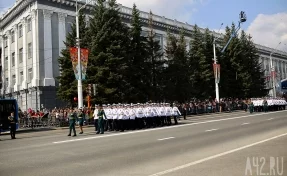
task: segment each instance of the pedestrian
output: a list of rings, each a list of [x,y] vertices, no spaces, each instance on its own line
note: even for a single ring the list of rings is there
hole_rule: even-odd
[[[100,105],[98,109],[98,115],[97,113],[98,119],[98,124],[97,133],[95,134],[100,134],[98,133],[104,134],[104,119],[107,119],[106,115],[103,109],[102,105]]]
[[[71,136],[72,129],[74,134],[73,137],[76,136],[75,124],[76,122],[77,117],[75,112],[74,112],[72,108],[69,110],[68,116],[69,120],[69,132],[68,136]]]
[[[80,129],[80,133],[78,134],[83,134],[83,127],[85,116],[85,115],[82,108],[79,108],[78,119],[79,127]]]
[[[9,123],[10,127],[10,131],[11,139],[16,139],[15,135],[16,131],[16,126],[17,120],[15,116],[14,117],[14,112],[11,112],[11,114],[8,118]]]
[[[268,110],[268,103],[266,99],[264,99],[263,103],[263,107],[265,114]]]

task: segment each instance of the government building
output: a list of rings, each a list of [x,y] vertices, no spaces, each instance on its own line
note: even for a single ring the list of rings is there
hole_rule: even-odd
[[[5,97],[17,99],[19,105],[24,111],[28,108],[34,109],[58,107],[64,105],[56,97],[56,89],[59,84],[56,78],[60,75],[58,59],[61,54],[61,50],[65,48],[64,42],[66,38],[66,34],[71,30],[71,24],[75,21],[76,0],[17,0],[13,6],[0,17],[0,47],[1,49],[2,83],[1,95],[5,95]],[[287,78],[287,53],[256,44],[260,55],[260,62],[265,72],[267,79],[270,74],[270,53],[274,51],[273,60],[277,74],[277,81]],[[187,42],[191,39],[190,34],[194,26],[167,18],[163,16],[153,15],[153,26],[156,33],[156,39],[159,40],[161,45],[165,46],[167,42],[167,29],[176,33],[183,27],[187,30]],[[132,9],[124,6],[120,5],[120,12],[125,23],[130,23],[132,13]],[[149,13],[141,11],[140,16],[144,24],[143,30],[148,32],[148,23]],[[84,9],[86,13],[90,14],[93,5],[93,2]],[[78,0],[78,3],[85,3],[87,0]],[[271,85],[268,82],[267,88]],[[86,20],[88,21],[88,15]]]

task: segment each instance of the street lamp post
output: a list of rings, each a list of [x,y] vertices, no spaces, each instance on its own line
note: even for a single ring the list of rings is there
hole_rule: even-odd
[[[219,65],[217,64],[216,49],[216,43],[215,43],[218,38],[214,38],[213,44],[214,62],[214,70],[215,80],[215,84],[216,100],[219,101],[219,86],[220,78],[218,76],[220,72]],[[230,37],[228,41],[221,51],[221,53],[224,53],[225,49],[227,48],[231,41],[236,35],[240,28],[241,24],[247,20],[246,17],[245,12],[241,11],[239,15],[239,23],[237,28],[233,31],[232,32]],[[223,23],[222,23],[220,28],[222,27]]]
[[[270,60],[271,72],[272,88],[272,94],[273,98],[276,98],[276,90],[275,75],[275,66],[273,65],[273,61],[272,56],[278,47],[281,43],[280,41],[277,46],[270,54]]]
[[[216,99],[219,103],[219,78],[218,80],[217,75],[215,75],[215,89],[216,95]],[[216,48],[216,41],[218,38],[219,37],[215,38],[214,38],[213,42],[213,46],[214,60],[214,64],[217,64]],[[224,23],[222,23],[220,28],[218,32],[219,34],[221,27],[222,29],[223,24]]]
[[[77,43],[78,57],[79,76],[78,83],[78,108],[84,107],[83,106],[83,91],[82,80],[81,57],[80,59],[81,55],[80,42],[79,25],[79,11],[84,8],[91,2],[94,0],[86,1],[86,4],[82,6],[78,9],[78,0],[76,2],[76,39]]]

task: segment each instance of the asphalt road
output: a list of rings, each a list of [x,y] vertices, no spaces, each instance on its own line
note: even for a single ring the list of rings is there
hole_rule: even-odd
[[[180,125],[136,131],[108,133],[101,135],[96,135],[93,128],[86,128],[84,134],[76,137],[67,137],[67,130],[55,130],[32,133],[23,133],[16,136],[17,140],[10,140],[8,135],[1,136],[0,147],[0,176],[51,176],[71,176],[75,175],[90,176],[157,176],[161,175],[174,176],[221,175],[225,176],[264,175],[287,175],[287,111],[260,113],[251,114],[243,112],[226,113],[192,117],[185,121],[181,120]]]

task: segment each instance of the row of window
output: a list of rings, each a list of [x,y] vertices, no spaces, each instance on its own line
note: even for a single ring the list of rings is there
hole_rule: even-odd
[[[18,36],[20,39],[23,35],[23,26],[22,24],[18,26]],[[31,19],[28,19],[27,22],[27,26],[26,30],[27,28],[27,33],[31,31],[32,29],[32,24]],[[11,43],[14,43],[15,41],[15,31],[12,31],[11,34]],[[5,38],[4,39],[4,47],[7,47],[8,45],[8,41],[7,37]]]
[[[29,43],[28,46],[28,51],[27,55],[28,59],[32,58],[32,43]],[[23,54],[27,54],[23,52],[23,48],[20,48],[19,51],[19,55],[18,53],[19,59],[19,63],[22,63],[23,61]],[[13,52],[11,56],[11,59],[12,67],[15,66],[15,52]],[[5,59],[6,63],[5,61],[5,70],[9,69],[8,68],[8,56],[6,56]]]
[[[33,77],[33,75],[32,68],[29,68],[28,71],[28,75],[27,82],[31,82],[31,81]],[[22,81],[24,81],[24,78],[23,71],[21,71],[20,74],[19,81],[21,85]],[[12,85],[13,87],[16,83],[16,75],[12,75]],[[6,78],[6,85],[8,85],[9,79],[10,78]]]

